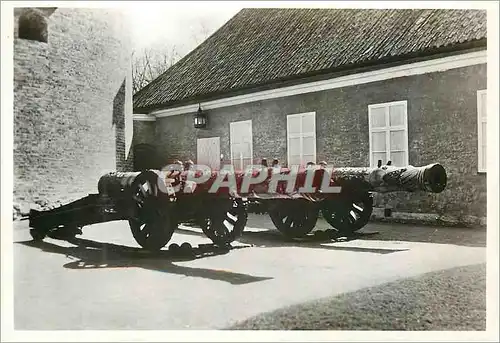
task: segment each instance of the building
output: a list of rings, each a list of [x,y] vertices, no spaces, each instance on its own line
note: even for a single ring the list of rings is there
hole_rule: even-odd
[[[119,10],[75,8],[16,8],[14,12],[14,148],[14,205],[18,212],[24,212],[36,204],[44,206],[73,200],[97,191],[97,183],[101,175],[110,171],[132,169],[129,153],[132,137],[131,47],[125,13]]]
[[[486,212],[486,43],[486,10],[419,10],[329,9],[244,9],[189,54],[134,96],[134,144],[156,152],[158,166],[174,159],[191,159],[217,167],[221,156],[237,166],[276,157],[286,164],[325,160],[334,166],[375,166],[378,160],[403,166],[408,164],[418,166],[439,162],[447,169],[448,188],[441,194],[394,193],[376,196],[376,215],[389,207],[395,218],[401,218],[477,225],[485,222]],[[199,108],[208,121],[205,128],[195,128],[192,121]]]

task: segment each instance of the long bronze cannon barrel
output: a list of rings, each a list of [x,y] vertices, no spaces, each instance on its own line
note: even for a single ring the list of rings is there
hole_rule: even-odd
[[[269,197],[294,194],[301,193],[300,189],[310,183],[317,190],[313,192],[322,198],[324,194],[325,178],[329,179],[329,186],[340,186],[344,192],[376,192],[383,193],[400,191],[411,192],[420,191],[436,193],[440,193],[446,188],[447,180],[447,175],[443,166],[437,163],[419,167],[410,166],[398,167],[387,165],[374,168],[363,167],[323,168],[316,167],[299,169],[282,168],[278,171],[271,168],[257,166],[248,171],[227,172],[224,174],[233,174],[236,184],[236,192],[247,197],[256,196],[260,198],[265,194]],[[212,171],[210,177],[197,184],[195,194],[208,193],[218,178],[220,172]],[[244,178],[254,178],[261,172],[268,174],[262,181],[253,184],[245,192],[242,187]],[[295,183],[293,189],[288,189],[283,180],[273,184],[272,179],[280,176],[275,174],[292,176],[290,178],[285,178]],[[187,180],[187,172],[182,172],[177,177],[181,180]],[[227,193],[227,187],[223,187],[215,193],[222,195]],[[309,173],[315,173],[312,179],[308,177]],[[271,183],[274,187],[278,185],[277,189],[270,189]],[[310,191],[303,191],[309,194]]]
[[[447,181],[446,170],[438,163],[419,167],[397,167],[389,165],[372,168],[286,168],[276,169],[259,166],[243,171],[208,171],[205,178],[200,178],[206,172],[198,173],[197,169],[190,171],[168,171],[148,170],[140,172],[114,172],[103,175],[98,182],[98,192],[59,207],[46,210],[30,210],[29,220],[30,232],[34,239],[42,239],[47,235],[73,236],[80,233],[83,226],[109,221],[128,220],[131,231],[138,244],[149,250],[160,250],[169,240],[180,222],[199,225],[206,236],[218,245],[227,245],[243,233],[246,223],[249,206],[255,205],[269,214],[274,224],[280,232],[291,238],[300,238],[308,235],[315,226],[320,210],[324,219],[339,233],[346,234],[355,232],[368,223],[373,209],[373,197],[371,192],[421,191],[439,193],[445,189]],[[231,184],[221,182],[227,177],[235,180]],[[341,188],[339,192],[332,190]]]
[[[376,168],[334,168],[332,175],[332,182],[340,186],[354,187],[363,189],[369,191],[384,193],[388,192],[403,191],[409,192],[420,191],[436,193],[440,193],[446,188],[447,182],[447,175],[444,168],[441,164],[435,163],[419,167],[410,166],[402,167],[396,167],[389,165],[383,166]]]

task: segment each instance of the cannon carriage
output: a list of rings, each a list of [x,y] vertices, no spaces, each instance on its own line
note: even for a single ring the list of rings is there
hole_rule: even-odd
[[[149,250],[158,250],[166,246],[180,223],[199,227],[207,237],[220,246],[229,244],[242,235],[247,221],[248,212],[268,213],[274,225],[285,236],[293,239],[305,237],[313,230],[320,214],[330,225],[336,233],[351,234],[363,228],[369,221],[373,208],[373,192],[416,191],[439,193],[445,189],[447,180],[445,169],[439,163],[421,167],[408,166],[403,168],[388,165],[375,168],[342,168],[332,169],[316,168],[298,169],[254,167],[244,171],[223,170],[219,171],[196,170],[190,171],[164,171],[150,170],[140,172],[110,173],[102,176],[98,183],[98,193],[94,194],[57,208],[44,211],[30,211],[29,221],[33,239],[41,239],[54,232],[70,234],[81,233],[82,226],[114,220],[127,220],[136,243]]]
[[[92,194],[65,205],[43,211],[31,210],[28,219],[33,239],[40,240],[48,235],[60,238],[70,237],[81,232],[82,227],[93,224],[111,221],[127,221],[134,238],[139,245],[148,250],[159,250],[167,244],[180,223],[195,225],[201,228],[204,234],[217,245],[225,245],[233,241],[242,234],[246,223],[247,214],[244,202],[241,198],[218,192],[214,194],[205,193],[196,195],[185,193],[184,188],[190,183],[180,179],[181,175],[176,179],[170,179],[168,174],[155,170],[149,170],[142,172],[115,172],[103,175],[98,182],[98,194]],[[177,186],[178,192],[174,191]]]

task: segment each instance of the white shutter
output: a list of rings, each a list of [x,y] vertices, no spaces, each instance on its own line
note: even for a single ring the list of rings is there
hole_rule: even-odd
[[[315,142],[316,137],[311,135],[307,135],[306,137],[305,133],[302,139],[302,162],[303,164],[307,164],[308,162],[312,162],[316,163],[316,159]]]
[[[300,159],[301,153],[301,137],[291,137],[290,136],[288,145],[289,153],[292,156],[299,156]]]
[[[315,117],[315,113],[311,112],[312,113],[307,113],[301,114],[301,119],[302,125],[301,132],[306,135],[315,134],[316,128]]]
[[[408,165],[408,143],[407,120],[407,101],[399,101],[397,102],[369,105],[368,110],[369,120],[370,166],[375,167],[380,159],[385,164],[390,160],[394,166],[404,166]]]
[[[308,161],[316,162],[316,131],[315,112],[311,112],[307,113],[293,114],[287,116],[287,141],[288,163],[289,167],[296,165],[305,165]]]
[[[252,164],[253,158],[253,147],[252,124],[252,120],[244,121],[234,122],[230,123],[230,140],[231,158],[231,162],[235,169],[239,170],[243,170],[246,166]]]
[[[373,132],[372,135],[372,141],[371,139],[373,153],[374,152],[383,152],[385,153],[387,149],[386,146],[386,134],[383,130],[382,132]]]
[[[487,168],[487,104],[487,90],[478,90],[477,93],[477,100],[478,122],[478,172],[486,172]]]
[[[217,171],[220,167],[220,137],[213,137],[211,138],[201,138],[197,140],[197,159],[196,163],[202,165],[208,166]]]
[[[302,131],[301,128],[302,121],[301,116],[294,116],[292,115],[287,117],[288,121],[288,134],[291,136],[296,135],[300,135]]]
[[[391,130],[390,133],[390,146],[391,152],[398,151],[404,151],[405,149],[405,130]]]
[[[382,107],[373,107],[370,114],[371,122],[371,127],[374,128],[384,128],[387,126],[386,123],[386,110],[385,106],[380,106]]]
[[[389,106],[389,126],[394,127],[400,126],[404,126],[405,122],[406,108],[406,104],[398,103],[394,104]]]

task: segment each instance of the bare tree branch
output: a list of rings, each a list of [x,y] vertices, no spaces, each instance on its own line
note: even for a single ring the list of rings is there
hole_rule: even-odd
[[[174,44],[162,47],[148,48],[143,49],[140,51],[133,51],[132,56],[132,72],[133,90],[134,94],[143,88],[162,74],[179,60],[183,57],[179,51],[179,47]],[[198,25],[190,30],[193,42],[197,45],[201,44],[210,34],[209,25],[203,21],[199,21]]]

